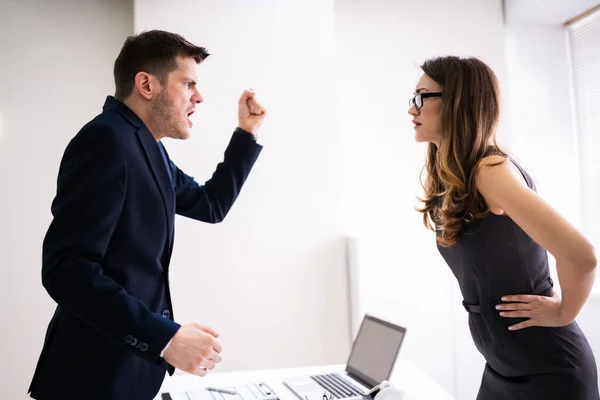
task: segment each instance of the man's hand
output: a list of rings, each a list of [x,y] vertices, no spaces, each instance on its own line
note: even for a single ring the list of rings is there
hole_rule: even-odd
[[[186,372],[201,376],[205,376],[209,370],[214,369],[216,364],[221,361],[221,357],[220,353],[222,348],[217,340],[218,334],[210,328],[195,323],[192,323],[181,326],[177,331],[168,347],[164,353],[164,359],[172,366]]]
[[[239,128],[243,129],[255,135],[256,135],[267,113],[265,108],[256,100],[255,93],[252,89],[249,89],[244,91],[239,100],[238,111]]]

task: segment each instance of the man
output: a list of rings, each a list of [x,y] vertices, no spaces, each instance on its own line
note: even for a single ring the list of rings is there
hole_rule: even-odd
[[[254,138],[266,114],[251,90],[244,91],[239,101],[239,124],[212,178],[201,186],[179,169],[169,158],[160,140],[165,137],[188,139],[192,125],[189,117],[203,100],[196,85],[196,66],[209,55],[205,49],[194,45],[178,35],[162,31],[149,31],[127,39],[114,65],[116,94],[107,98],[102,113],[83,127],[66,148],[59,170],[56,196],[52,204],[53,219],[43,243],[42,282],[58,305],[48,328],[43,349],[29,390],[31,397],[42,400],[67,399],[87,399],[146,400],[154,398],[168,369],[171,375],[175,368],[203,376],[221,360],[218,336],[211,328],[194,323],[181,326],[173,319],[168,277],[173,241],[175,213],[209,223],[219,223],[228,213],[262,148]]]

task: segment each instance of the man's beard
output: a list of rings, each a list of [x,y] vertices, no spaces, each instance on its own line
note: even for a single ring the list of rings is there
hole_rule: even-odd
[[[178,129],[177,117],[178,113],[177,110],[169,101],[165,91],[163,90],[152,105],[150,118],[152,122],[152,130],[156,130],[155,135],[177,139],[185,139],[186,135]]]

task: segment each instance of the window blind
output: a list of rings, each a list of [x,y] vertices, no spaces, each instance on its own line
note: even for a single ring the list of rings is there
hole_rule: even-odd
[[[587,237],[593,242],[600,256],[600,243],[600,10],[599,10],[567,26],[570,51],[573,88],[575,107],[576,130],[580,160],[583,215],[582,228]]]

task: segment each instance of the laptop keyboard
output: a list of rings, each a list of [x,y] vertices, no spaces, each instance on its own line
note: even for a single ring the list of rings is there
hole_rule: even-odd
[[[362,392],[358,388],[339,376],[338,374],[333,373],[329,374],[325,374],[312,376],[310,377],[314,380],[332,394],[333,394],[335,398],[341,399],[346,398],[357,396],[361,396]]]

